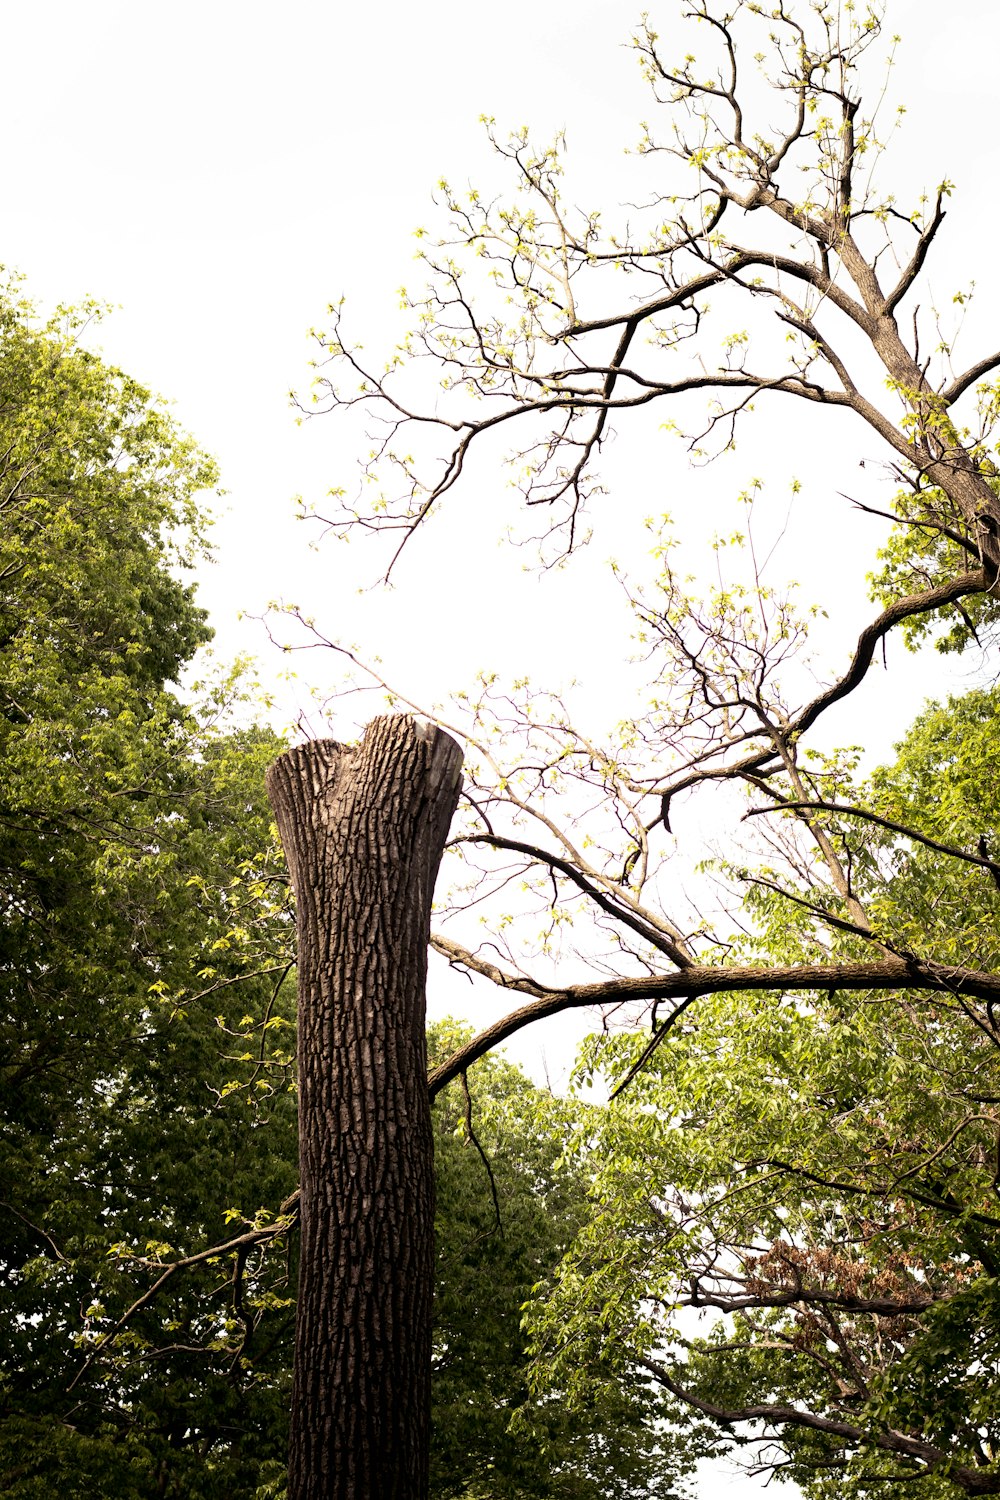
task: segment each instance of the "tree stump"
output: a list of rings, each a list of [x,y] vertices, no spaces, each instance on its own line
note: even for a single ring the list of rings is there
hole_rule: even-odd
[[[268,772],[267,788],[289,865],[295,897],[298,952],[298,1024],[301,1241],[290,1441],[289,1500],[423,1500],[428,1491],[434,1184],[425,1036],[425,986],[432,891],[461,784],[462,751],[449,735],[406,714],[375,718],[356,747],[325,739],[304,744],[281,756]]]

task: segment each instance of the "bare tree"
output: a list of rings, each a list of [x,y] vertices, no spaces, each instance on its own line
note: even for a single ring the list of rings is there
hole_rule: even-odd
[[[992,578],[1000,560],[1000,505],[988,480],[994,471],[984,446],[996,410],[993,391],[981,383],[1000,363],[1000,352],[989,352],[956,371],[932,305],[917,302],[926,262],[944,221],[950,181],[908,213],[875,180],[883,155],[877,108],[866,116],[859,91],[867,55],[882,33],[879,6],[848,10],[827,0],[801,7],[693,0],[682,13],[709,42],[709,55],[670,60],[648,21],[634,41],[657,105],[667,107],[664,130],[648,125],[639,146],[650,167],[647,205],[607,232],[599,215],[578,211],[562,199],[563,141],[538,149],[524,131],[504,142],[489,125],[493,146],[510,164],[520,192],[508,203],[443,189],[451,229],[423,258],[430,278],[425,292],[408,300],[419,321],[382,372],[368,366],[350,343],[340,307],[326,336],[315,395],[321,408],[366,412],[372,444],[360,501],[329,518],[333,524],[402,533],[400,547],[461,480],[468,455],[489,433],[525,434],[515,458],[525,502],[546,512],[557,547],[573,550],[587,502],[597,487],[597,461],[612,419],[663,402],[680,421],[679,396],[705,391],[712,401],[704,426],[689,437],[697,452],[730,445],[736,419],[765,394],[853,413],[879,441],[912,493],[909,520],[954,531],[970,558],[989,562]],[[412,404],[407,370],[420,357],[439,369],[443,394],[426,410]]]

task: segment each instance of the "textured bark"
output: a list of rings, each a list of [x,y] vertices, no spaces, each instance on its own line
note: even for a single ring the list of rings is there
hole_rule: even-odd
[[[299,988],[299,1096],[301,1247],[290,1441],[289,1500],[417,1500],[427,1496],[434,1186],[425,1036],[425,985],[432,890],[460,785],[461,750],[449,736],[406,715],[374,719],[356,748],[329,740],[310,742],[283,755],[268,772],[268,788],[296,895]]]

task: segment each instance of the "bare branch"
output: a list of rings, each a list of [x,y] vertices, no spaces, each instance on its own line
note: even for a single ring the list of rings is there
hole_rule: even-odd
[[[885,316],[891,316],[919,275],[931,246],[945,216],[943,205],[943,193],[939,188],[932,217],[920,235],[912,257],[902,274],[896,286],[886,299],[884,305]]]
[[[954,846],[942,843],[906,825],[901,824],[870,811],[852,805],[819,801],[795,801],[776,798],[776,806],[769,808],[754,808],[743,814],[745,818],[772,814],[777,811],[816,810],[852,817],[877,825],[952,858],[976,865],[987,870],[996,881],[1000,881],[1000,866],[986,855],[970,853]]]
[[[789,739],[799,739],[821,716],[827,709],[853,692],[863,680],[873,660],[878,645],[889,631],[904,620],[938,609],[968,595],[984,592],[990,585],[985,569],[977,569],[917,594],[909,595],[893,602],[861,632],[850,666],[844,675],[812,700],[790,723],[787,731]],[[719,767],[699,766],[689,771],[663,789],[662,795],[666,804],[679,793],[708,780],[734,779],[760,769],[777,757],[772,743],[726,766]]]

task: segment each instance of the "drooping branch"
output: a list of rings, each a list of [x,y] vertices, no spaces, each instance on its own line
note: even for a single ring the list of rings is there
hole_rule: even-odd
[[[903,1455],[919,1461],[927,1470],[934,1470],[948,1458],[948,1474],[969,1495],[1000,1495],[1000,1475],[984,1473],[954,1461],[944,1450],[929,1442],[889,1427],[871,1429],[837,1418],[827,1417],[783,1403],[759,1403],[738,1407],[725,1407],[706,1400],[681,1384],[661,1361],[646,1357],[635,1361],[668,1391],[685,1404],[728,1427],[738,1423],[765,1423],[769,1425],[801,1427],[825,1434],[845,1446],[858,1447],[871,1445],[885,1452]]]
[[[603,889],[596,879],[589,877],[568,859],[536,845],[490,833],[457,836],[450,846],[466,844],[481,845],[494,849],[519,853],[551,870],[556,871],[572,882],[597,906],[669,958],[682,970],[690,966],[693,960],[678,938],[666,931],[656,919],[637,910],[637,903],[628,902],[626,894],[617,884],[610,890]]]
[[[679,1001],[671,1012],[661,1024],[654,1029],[652,1037],[625,1075],[609,1094],[609,1102],[613,1101],[625,1092],[630,1084],[646,1066],[654,1054],[666,1040],[669,1034],[684,1013],[701,995],[694,994]]]
[[[793,1162],[774,1157],[767,1157],[753,1163],[753,1165],[785,1173],[839,1194],[853,1195],[863,1198],[877,1198],[886,1194],[885,1186],[869,1179],[861,1182],[852,1182],[831,1177],[825,1177]],[[973,1224],[986,1226],[994,1230],[1000,1229],[1000,1217],[969,1208],[946,1195],[916,1188],[910,1182],[905,1189],[906,1196],[951,1218],[963,1218]],[[977,1248],[975,1253],[990,1275],[998,1274],[997,1263],[988,1251]],[[893,1181],[892,1192],[899,1192],[899,1182]]]
[[[136,1256],[128,1257],[132,1263],[157,1269],[160,1273],[148,1289],[134,1300],[112,1327],[92,1347],[67,1389],[73,1390],[98,1358],[105,1353],[140,1311],[149,1304],[178,1273],[232,1254],[243,1256],[254,1246],[268,1243],[288,1234],[297,1218],[299,1195],[297,1191],[282,1203],[274,1220],[204,1249],[166,1264]]]

